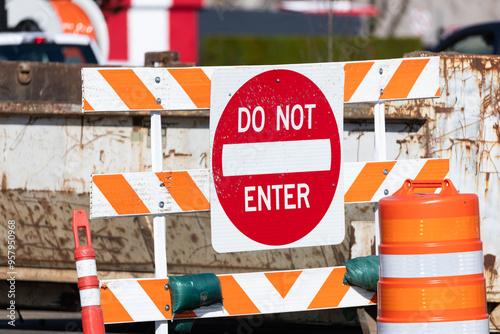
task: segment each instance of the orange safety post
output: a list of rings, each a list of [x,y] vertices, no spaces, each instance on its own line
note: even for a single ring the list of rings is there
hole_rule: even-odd
[[[450,180],[428,181],[406,180],[402,188],[391,196],[379,200],[380,236],[379,254],[380,258],[380,279],[378,283],[378,332],[382,334],[396,333],[489,333],[489,327],[487,309],[485,281],[483,270],[482,242],[480,238],[478,197],[474,194],[459,194]],[[443,189],[438,193],[419,193],[415,191],[424,188]]]
[[[81,313],[83,330],[84,334],[90,333],[97,334],[105,333],[102,309],[100,303],[100,295],[95,258],[95,251],[92,247],[91,239],[90,228],[85,210],[75,210],[73,213],[73,234],[75,242],[75,248],[74,255],[76,263],[76,268],[78,280],[78,285],[82,310]],[[79,233],[79,228],[84,228],[87,241],[85,246],[80,246]]]

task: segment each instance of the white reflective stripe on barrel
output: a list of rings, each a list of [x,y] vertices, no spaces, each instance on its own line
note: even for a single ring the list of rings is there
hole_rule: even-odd
[[[434,334],[485,334],[489,333],[489,319],[484,319],[482,320],[459,321],[451,322],[439,322],[417,323],[392,323],[378,322],[378,332],[386,334],[417,334],[417,333]]]
[[[402,255],[394,255],[380,254],[380,277],[406,278],[429,277],[455,276],[460,275],[470,275],[483,273],[483,255],[482,251],[473,251],[471,252],[460,252],[454,253],[432,254]]]
[[[90,306],[96,306],[100,305],[100,292],[99,288],[93,288],[89,289],[84,289],[79,291],[80,295],[81,307]]]
[[[97,276],[97,272],[95,259],[89,259],[85,260],[81,260],[76,262],[76,266],[77,276],[78,278],[92,276]]]

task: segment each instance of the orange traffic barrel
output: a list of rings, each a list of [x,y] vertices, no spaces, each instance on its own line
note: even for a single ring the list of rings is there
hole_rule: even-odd
[[[428,181],[406,180],[402,188],[392,195],[381,199],[379,203],[380,235],[379,255],[380,259],[380,278],[378,284],[378,332],[383,334],[390,333],[489,333],[489,328],[487,309],[485,280],[483,270],[482,242],[480,238],[478,197],[474,194],[459,194],[450,180],[438,181]],[[440,193],[434,193],[437,188],[441,188]],[[414,192],[421,189],[424,193]]]

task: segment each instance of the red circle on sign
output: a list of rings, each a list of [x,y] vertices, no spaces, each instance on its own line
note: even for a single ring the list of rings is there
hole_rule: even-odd
[[[212,167],[215,189],[222,208],[234,226],[250,239],[263,244],[276,246],[289,244],[299,240],[310,233],[321,221],[331,205],[335,193],[340,171],[341,151],[338,127],[331,106],[318,86],[304,75],[290,70],[272,70],[260,74],[247,81],[231,98],[222,113],[215,132],[212,150]],[[255,145],[233,146],[244,151],[245,147],[252,147],[250,154],[236,154],[245,161],[231,160],[231,156],[226,156],[223,166],[223,151],[228,152],[229,145],[259,143],[272,145],[276,142],[293,142],[306,143],[311,140],[318,140],[327,145],[330,156],[315,156],[319,166],[325,166],[325,161],[330,162],[329,167],[317,170],[285,172],[273,171],[265,174],[248,172],[237,175],[231,171],[247,161],[253,166],[267,163],[259,159],[259,150],[265,150],[266,145],[261,145],[256,149]],[[281,117],[289,106],[288,131],[285,127],[283,119],[278,117],[278,105],[282,109]],[[239,108],[247,108],[249,113],[239,112]],[[295,153],[295,160],[301,159]]]

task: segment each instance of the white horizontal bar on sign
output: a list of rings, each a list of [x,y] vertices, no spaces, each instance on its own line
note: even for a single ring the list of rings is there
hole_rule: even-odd
[[[236,144],[231,144],[223,145],[222,159],[223,176],[252,175],[323,171],[331,169],[331,151],[330,140],[326,139],[320,139],[316,140],[267,142]]]

